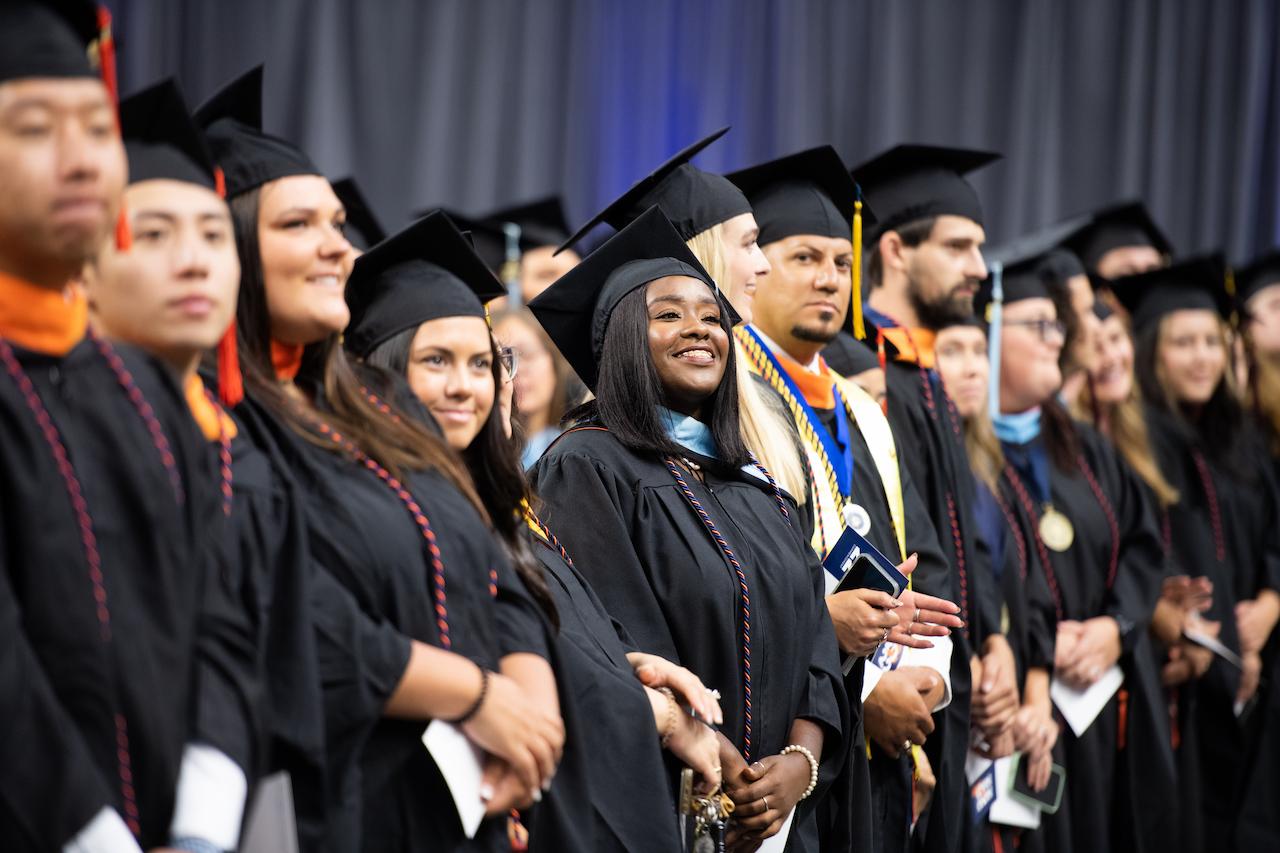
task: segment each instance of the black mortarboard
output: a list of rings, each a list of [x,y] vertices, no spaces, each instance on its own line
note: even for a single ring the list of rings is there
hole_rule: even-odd
[[[1172,247],[1167,238],[1154,222],[1141,201],[1129,201],[1103,208],[1086,217],[1077,229],[1064,240],[1064,245],[1074,251],[1088,270],[1093,271],[1103,256],[1113,249],[1128,246],[1151,246],[1164,256],[1172,253]]]
[[[198,184],[216,192],[217,184],[214,164],[203,135],[191,116],[180,90],[172,79],[167,79],[122,100],[119,108],[121,129],[128,160],[130,184],[147,180],[166,179]]]
[[[333,190],[345,208],[346,220],[348,226],[347,237],[360,248],[365,251],[386,239],[386,233],[353,177],[346,177],[332,183]],[[351,240],[354,235],[359,240]]]
[[[852,377],[869,370],[880,367],[879,354],[864,340],[860,340],[842,329],[833,340],[824,347],[821,354],[828,366],[844,377]]]
[[[467,234],[475,250],[488,268],[496,274],[500,274],[508,258],[508,236],[501,222],[469,216],[447,208],[428,208],[413,214],[419,217],[424,216],[435,210],[443,210],[455,224],[459,228]],[[511,238],[515,241],[516,250],[512,259],[518,259],[518,254],[546,243],[527,241],[522,230],[517,227],[512,232]]]
[[[100,36],[97,4],[88,0],[3,0],[0,4],[0,82],[25,78],[49,78],[98,77],[97,63],[89,48]]]
[[[263,65],[258,65],[226,85],[195,112],[196,121],[204,129],[216,163],[223,169],[229,199],[270,181],[289,176],[322,174],[305,153],[291,143],[262,131],[262,95]]]
[[[620,229],[656,204],[675,228],[682,240],[688,240],[712,227],[753,209],[741,191],[725,177],[700,170],[688,163],[694,156],[726,133],[729,128],[725,127],[680,151],[612,202],[560,245],[558,252],[571,246],[602,222]]]
[[[654,205],[622,229],[529,303],[529,307],[570,365],[588,388],[594,390],[598,374],[598,364],[609,319],[616,306],[626,295],[652,281],[667,276],[687,276],[701,280],[714,292],[733,326],[740,320],[720,294],[710,276],[687,247],[682,236],[666,218],[658,206]]]
[[[498,209],[476,218],[500,225],[510,223],[521,229],[519,237],[523,251],[544,246],[558,246],[568,238],[569,230],[561,197],[556,195]]]
[[[1229,319],[1232,308],[1232,301],[1226,290],[1226,269],[1222,253],[1212,253],[1181,261],[1170,266],[1113,280],[1111,284],[1112,292],[1129,313],[1135,330],[1145,327],[1174,311],[1192,309],[1213,310],[1225,319]]]
[[[357,259],[346,287],[346,298],[352,316],[343,336],[346,348],[361,358],[394,335],[433,319],[460,316],[486,317],[483,304],[506,293],[453,222],[439,210],[415,222],[370,249]]]
[[[968,218],[981,225],[983,221],[982,208],[976,192],[963,175],[998,159],[1001,155],[989,152],[922,145],[907,144],[897,146],[854,168],[852,173],[878,220],[873,234],[881,234],[917,220],[944,215],[953,215]]]
[[[824,145],[782,157],[726,175],[747,197],[760,229],[758,244],[765,245],[796,234],[810,234],[829,237],[850,237],[857,190],[848,169],[833,147]],[[863,217],[868,225],[875,221],[864,206]]]
[[[1264,288],[1280,283],[1280,248],[1276,248],[1256,258],[1247,266],[1237,271],[1235,275],[1237,298],[1242,305]]]
[[[1061,247],[1064,238],[1079,226],[1078,219],[1056,224],[983,252],[989,269],[997,263],[1002,265],[1003,302],[1007,304],[1031,298],[1052,298],[1051,288],[1065,284],[1069,278],[1086,274],[1082,264],[1072,252]],[[980,286],[975,299],[975,316],[989,322],[987,308],[992,300],[993,277],[990,273]]]

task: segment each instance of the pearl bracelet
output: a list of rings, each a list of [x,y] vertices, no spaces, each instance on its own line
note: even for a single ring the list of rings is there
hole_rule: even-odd
[[[810,767],[810,781],[808,786],[798,799],[803,800],[810,796],[816,788],[818,780],[819,770],[819,764],[813,754],[807,747],[796,744],[790,744],[780,751],[779,755],[784,755],[795,753],[803,755],[809,763]]]

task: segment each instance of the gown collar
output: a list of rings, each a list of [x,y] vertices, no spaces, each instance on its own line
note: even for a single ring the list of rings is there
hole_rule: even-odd
[[[70,285],[60,290],[45,288],[0,272],[0,336],[25,349],[45,355],[64,357],[86,334],[88,317],[87,300],[80,287]]]

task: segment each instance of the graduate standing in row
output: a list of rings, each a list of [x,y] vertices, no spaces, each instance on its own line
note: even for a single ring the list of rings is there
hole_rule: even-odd
[[[91,4],[17,2],[0,9],[0,182],[6,202],[0,220],[0,415],[3,424],[0,538],[0,720],[4,720],[0,785],[0,838],[12,850],[147,849],[166,845],[187,850],[232,849],[237,843],[253,752],[253,652],[249,616],[225,583],[217,557],[223,528],[221,494],[206,443],[195,427],[176,379],[164,364],[88,333],[86,296],[71,283],[114,231],[121,251],[129,247],[127,222],[116,224],[127,167],[112,95],[87,59],[86,45],[96,42],[95,58],[111,63],[110,41],[99,41],[97,9]]]
[[[542,615],[493,533],[469,475],[429,422],[403,384],[381,372],[356,372],[337,340],[350,315],[342,293],[350,247],[343,234],[345,212],[330,186],[302,150],[261,130],[261,68],[235,80],[197,111],[225,176],[242,273],[236,323],[248,391],[268,414],[274,443],[302,489],[309,550],[323,577],[339,585],[322,590],[314,613],[325,694],[327,786],[333,847],[372,850],[452,849],[466,843],[456,817],[446,809],[420,809],[422,797],[446,798],[443,779],[420,741],[426,719],[455,720],[472,742],[493,756],[488,820],[473,843],[481,849],[501,849],[507,842],[507,808],[527,804],[551,779],[564,740]],[[339,604],[346,595],[359,605],[355,615]]]
[[[729,177],[748,194],[760,225],[760,237],[771,270],[757,284],[755,321],[736,330],[740,347],[752,370],[784,400],[803,441],[816,523],[812,544],[824,556],[844,529],[846,507],[855,515],[857,531],[909,573],[923,561],[942,577],[948,572],[921,497],[898,460],[898,449],[883,411],[870,395],[824,366],[819,353],[841,327],[851,287],[854,185],[835,150],[822,146],[733,173]],[[829,595],[828,604],[843,654],[858,658],[845,681],[852,706],[858,709],[868,700],[867,734],[878,745],[870,769],[870,798],[855,778],[852,795],[831,803],[833,827],[848,827],[878,850],[905,850],[914,819],[913,747],[922,746],[933,727],[932,715],[950,701],[948,628],[962,625],[953,604],[912,591],[903,591],[900,606],[887,594],[870,590],[853,590]],[[902,666],[893,643],[934,651],[916,664]],[[884,647],[883,661],[865,681],[863,660]],[[866,743],[858,736],[851,760],[857,765],[866,761]],[[827,576],[827,592],[834,590],[835,579]]]
[[[796,520],[796,506],[746,450],[736,424],[739,409],[731,330],[737,318],[659,210],[651,208],[530,305],[597,399],[577,414],[577,425],[551,447],[534,469],[535,488],[547,507],[545,516],[611,613],[622,623],[640,648],[683,664],[720,692],[724,719],[721,764],[727,792],[735,801],[731,850],[788,829],[787,850],[817,850],[818,834],[813,805],[845,763],[848,718],[833,631],[822,597],[821,571]],[[588,516],[580,511],[583,500],[595,509]]]
[[[998,617],[984,562],[990,558],[978,550],[972,514],[973,482],[963,445],[961,421],[934,370],[933,335],[945,321],[972,315],[973,297],[987,270],[979,250],[985,239],[980,201],[963,175],[998,158],[996,154],[901,145],[854,169],[854,174],[878,220],[871,234],[866,274],[872,288],[866,297],[866,330],[859,328],[861,294],[855,294],[851,327],[880,346],[896,348],[896,356],[886,364],[887,414],[900,443],[916,451],[904,457],[914,481],[921,490],[947,559],[948,575],[936,578],[921,572],[915,582],[960,604],[966,628],[954,636],[951,684],[954,698],[929,746],[939,785],[927,827],[926,850],[958,850],[968,812],[964,767],[969,745],[971,706],[990,703],[1014,689],[1015,668],[1011,650],[998,632]]]

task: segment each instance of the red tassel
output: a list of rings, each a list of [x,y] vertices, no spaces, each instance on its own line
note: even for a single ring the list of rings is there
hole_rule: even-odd
[[[102,80],[110,95],[113,105],[118,103],[118,89],[114,43],[111,30],[111,13],[104,5],[99,5],[97,11],[97,18],[99,31],[98,42],[99,72]]]
[[[219,197],[225,199],[226,197],[226,191],[225,174],[220,166],[214,166],[215,190]]]
[[[1128,706],[1129,694],[1127,690],[1122,688],[1118,693],[1118,719],[1117,742],[1117,751],[1123,751],[1126,747],[1127,738]]]
[[[115,239],[117,251],[126,252],[130,250],[132,246],[132,236],[124,200],[122,195],[120,208],[115,227]]]
[[[226,408],[235,408],[243,399],[243,379],[238,358],[237,325],[234,319],[217,345],[218,394],[221,401]]]

